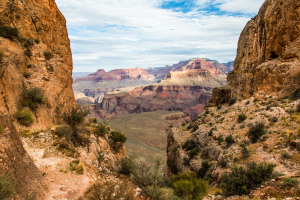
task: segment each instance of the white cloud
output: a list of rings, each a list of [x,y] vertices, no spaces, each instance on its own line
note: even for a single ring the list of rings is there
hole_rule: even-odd
[[[181,60],[186,60],[195,57],[206,57],[224,62],[234,60],[239,35],[249,18],[248,16],[242,17],[238,17],[227,15],[215,15],[199,11],[195,8],[189,12],[185,13],[159,8],[163,0],[73,0],[56,0],[58,6],[67,19],[67,23],[70,36],[74,62],[74,71],[94,71],[101,68],[108,70],[117,68],[152,67],[162,67],[167,64],[171,65]],[[227,0],[220,4],[220,9],[227,9],[221,7],[236,0]],[[210,0],[199,0],[202,6]]]
[[[221,10],[229,12],[233,12],[250,13],[257,13],[260,7],[264,2],[266,0],[218,0],[215,2],[221,3],[220,8]]]

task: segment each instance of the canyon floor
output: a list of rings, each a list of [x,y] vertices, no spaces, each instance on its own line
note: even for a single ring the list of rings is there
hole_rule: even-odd
[[[157,111],[153,112],[148,112],[137,114],[133,114],[117,116],[107,122],[114,130],[117,130],[125,134],[128,139],[125,145],[128,155],[132,155],[136,157],[145,157],[148,161],[152,161],[152,157],[156,154],[160,154],[166,156],[167,138],[165,131],[168,125],[176,123],[177,125],[181,125],[185,120],[185,119],[181,117],[185,113],[174,111]],[[173,116],[180,116],[176,118],[176,122],[166,119]]]

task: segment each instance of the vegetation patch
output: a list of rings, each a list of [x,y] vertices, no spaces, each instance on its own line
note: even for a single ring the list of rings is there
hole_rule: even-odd
[[[115,143],[119,142],[124,143],[126,142],[127,138],[124,134],[121,133],[116,131],[112,131],[110,134],[109,138],[112,139],[113,142]]]
[[[15,184],[11,177],[11,173],[9,173],[5,172],[4,174],[0,175],[0,199],[11,199],[16,193]]]
[[[31,112],[26,110],[21,109],[17,111],[16,116],[17,119],[20,124],[27,126],[31,126],[33,124],[34,120],[32,117],[32,113]]]
[[[81,162],[79,160],[75,160],[71,162],[70,161],[69,168],[71,171],[75,171],[77,175],[78,174],[83,174],[83,165],[79,163]]]
[[[51,60],[49,59],[53,58],[53,55],[50,51],[46,50],[46,52],[45,50],[43,54],[46,60]]]
[[[244,122],[247,118],[247,116],[243,113],[239,115],[238,116],[237,122],[240,123]]]
[[[22,106],[27,107],[29,107],[34,110],[35,109],[39,106],[37,105],[44,103],[44,102],[46,99],[43,92],[41,88],[35,87],[34,88],[24,89],[23,94],[24,92],[24,97],[22,102]]]
[[[263,122],[259,122],[259,123],[254,124],[256,125],[251,125],[247,134],[249,138],[252,143],[256,143],[258,139],[260,139],[261,136],[265,135],[267,131],[266,130],[265,126]]]
[[[233,98],[229,100],[228,105],[230,106],[236,103],[237,100]]]
[[[262,163],[250,162],[247,166],[246,168],[242,167],[234,166],[230,169],[230,172],[224,172],[221,177],[221,183],[220,185],[224,194],[224,195],[228,196],[239,195],[243,195],[247,194],[251,191],[249,190],[255,189],[255,187],[259,185],[263,182],[271,178],[273,174],[275,165],[273,164]]]
[[[17,28],[14,28],[0,24],[0,36],[2,37],[11,39],[11,40],[15,38],[18,38],[19,34],[19,32]]]

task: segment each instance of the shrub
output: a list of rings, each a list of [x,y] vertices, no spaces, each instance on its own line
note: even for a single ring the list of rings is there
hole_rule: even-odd
[[[128,176],[132,173],[134,161],[134,158],[132,157],[122,157],[120,160],[120,173]]]
[[[33,109],[37,108],[37,104],[41,104],[43,103],[45,99],[44,94],[41,88],[35,87],[34,88],[26,89],[24,89],[24,101],[25,99],[28,103],[30,108]]]
[[[199,170],[197,172],[197,177],[200,178],[204,178],[204,177],[206,173],[209,169],[211,167],[209,163],[207,162],[209,161],[202,161],[201,169],[200,167]]]
[[[197,178],[195,172],[191,172],[189,173],[181,173],[172,177],[173,183],[173,187],[175,194],[179,197],[186,199],[202,199],[207,193],[208,186],[205,182],[200,179]]]
[[[226,137],[225,140],[228,144],[232,144],[236,142],[234,140],[232,136],[233,135],[230,135]]]
[[[222,168],[226,168],[227,166],[227,160],[223,157],[219,160],[218,165],[221,166]]]
[[[2,127],[0,127],[0,132],[1,134],[4,130],[4,128]]]
[[[96,151],[96,156],[98,164],[99,167],[100,165],[104,159],[104,155],[103,151],[97,150]]]
[[[115,131],[112,131],[110,134],[109,138],[111,138],[114,143],[118,142],[125,143],[127,139],[127,137],[123,134],[119,132]]]
[[[26,126],[31,126],[33,124],[34,120],[32,117],[32,113],[31,112],[26,110],[21,109],[17,111],[16,116],[18,120],[19,123]]]
[[[187,124],[183,122],[181,125],[184,126]]]
[[[134,200],[135,193],[129,182],[125,180],[120,183],[115,183],[114,181],[110,180],[109,181],[97,182],[92,185],[85,193],[84,196],[86,199],[93,200],[100,200],[98,199],[105,200],[112,200],[114,199],[119,200],[123,199],[124,200]]]
[[[224,143],[224,140],[222,136],[219,136],[218,138],[218,142],[219,146],[223,141]]]
[[[247,118],[247,116],[243,113],[239,115],[238,116],[237,122],[240,123],[244,122]]]
[[[183,165],[188,166],[190,165],[190,159],[188,157],[184,157],[183,160]]]
[[[84,116],[85,117],[91,112],[88,109],[84,110],[76,109],[73,107],[71,111],[69,113],[65,113],[64,115],[64,119],[67,124],[71,126],[72,129],[75,129],[77,125],[81,124],[84,120]]]
[[[296,110],[292,108],[290,108],[284,111],[288,112],[286,113],[292,114],[296,112]]]
[[[79,164],[79,160],[75,160],[71,162],[70,162],[69,166],[70,164],[69,168],[71,171],[75,171],[77,175],[78,174],[83,174],[83,165],[81,164]]]
[[[298,186],[300,182],[298,179],[294,178],[285,178],[283,181],[282,185],[285,187],[290,187],[290,188]]]
[[[194,125],[192,131],[192,132],[196,132],[194,131],[198,130],[199,126],[198,125]]]
[[[262,183],[262,182],[267,180],[272,177],[274,170],[275,165],[273,164],[261,163],[257,164],[256,162],[249,162],[246,168],[242,167],[239,167],[235,166],[231,168],[230,172],[224,172],[221,176],[221,183],[220,185],[224,194],[224,195],[228,196],[237,195],[244,195],[249,193],[251,189],[256,189],[254,188]]]
[[[250,102],[249,100],[245,103],[246,105],[250,104]]]
[[[24,52],[25,55],[29,57],[31,57],[33,55],[31,50],[30,49],[26,49]]]
[[[34,40],[36,44],[39,44],[40,42],[41,41],[37,38]]]
[[[299,99],[300,97],[300,88],[296,89],[290,96],[290,99],[295,100]]]
[[[60,142],[55,142],[54,141],[53,146],[56,146],[56,149],[69,157],[73,157],[75,155],[76,151],[74,147],[66,141],[58,141]]]
[[[201,149],[199,147],[195,147],[195,148],[191,150],[188,154],[190,159],[192,159],[200,153]]]
[[[211,111],[207,110],[206,109],[205,114],[209,114],[209,112]]]
[[[97,123],[97,119],[95,118],[89,118],[89,122],[92,123]]]
[[[222,105],[218,105],[217,108],[217,110],[220,110],[222,107]]]
[[[11,173],[7,173],[5,172],[4,174],[0,175],[0,199],[11,199],[16,193],[15,184],[13,180],[11,178]]]
[[[12,40],[14,38],[18,38],[19,32],[17,28],[12,28],[4,25],[0,25],[0,36],[6,38],[8,38]]]
[[[266,134],[266,131],[265,126],[263,122],[259,122],[261,123],[257,123],[254,125],[250,126],[249,130],[247,134],[249,138],[252,143],[256,143],[258,139],[265,134]]]
[[[214,130],[214,128],[212,128],[208,133],[209,137],[210,135],[211,137]]]
[[[71,135],[72,137],[73,132],[70,126],[62,125],[64,126],[60,126],[56,128],[55,133],[58,137],[63,138],[61,137],[65,137],[65,139],[69,141],[71,140]]]
[[[26,72],[25,71],[23,75],[25,78],[29,78],[32,74],[33,73]]]
[[[277,122],[278,121],[278,117],[274,116],[270,118],[270,122]]]
[[[53,55],[50,51],[46,50],[45,52],[44,50],[44,56],[46,60],[50,60],[52,57],[53,59]]]
[[[187,151],[189,151],[199,146],[198,142],[197,142],[193,139],[188,139],[182,146],[183,149]]]
[[[193,126],[194,125],[190,124],[187,126],[187,130],[189,130],[193,128]]]
[[[102,137],[109,132],[108,131],[108,130],[105,124],[101,123],[100,123],[98,124],[97,124],[94,131],[97,136],[101,136]]]
[[[233,98],[229,100],[228,105],[230,106],[236,103],[237,100]]]
[[[245,146],[244,147],[243,146],[241,151],[243,158],[246,158],[250,156],[250,153],[247,147]]]
[[[287,152],[282,152],[281,154],[281,158],[286,159],[290,159],[291,157],[291,155]]]

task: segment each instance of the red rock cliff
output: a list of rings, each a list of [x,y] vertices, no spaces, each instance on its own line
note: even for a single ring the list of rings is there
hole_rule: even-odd
[[[260,9],[257,16],[248,22],[241,34],[238,44],[237,55],[235,61],[235,67],[233,72],[228,74],[228,82],[232,91],[232,95],[241,98],[246,98],[256,94],[278,94],[280,95],[289,94],[300,86],[300,64],[299,60],[300,56],[299,46],[300,40],[300,0],[266,0]]]
[[[62,114],[68,111],[74,105],[75,101],[72,89],[72,57],[68,35],[66,27],[66,20],[57,7],[54,0],[32,0],[28,1],[16,0],[0,0],[0,22],[5,25],[11,27],[16,27],[19,31],[19,37],[25,39],[19,41],[17,38],[11,39],[0,37],[0,50],[3,54],[1,61],[2,68],[0,70],[1,77],[0,84],[0,106],[6,107],[10,115],[14,116],[17,111],[22,107],[23,90],[35,87],[41,88],[48,100],[46,101],[33,111],[35,122],[31,128],[42,128],[53,124],[62,122]],[[53,56],[50,60],[45,60],[44,51],[49,51]],[[18,129],[26,128],[19,125],[15,119],[15,123]],[[24,48],[26,41],[29,41],[30,47]],[[33,42],[37,38],[40,42]],[[26,79],[24,74],[29,75]],[[33,55],[28,55],[29,51]]]

